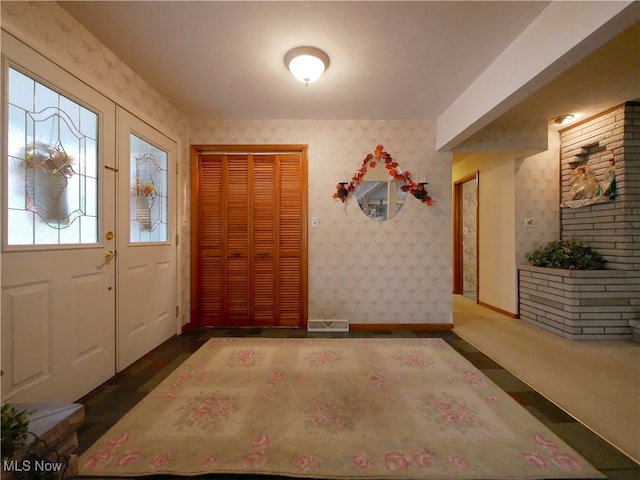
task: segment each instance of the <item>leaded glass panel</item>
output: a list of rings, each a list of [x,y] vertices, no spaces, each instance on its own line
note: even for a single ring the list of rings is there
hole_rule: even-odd
[[[13,68],[9,68],[8,98],[7,219],[7,245],[61,245],[98,243],[98,115],[90,110]]]
[[[168,177],[167,173],[168,165],[168,154],[163,150],[131,133],[130,138],[131,151],[130,156],[130,243],[164,242],[168,241],[168,204]]]

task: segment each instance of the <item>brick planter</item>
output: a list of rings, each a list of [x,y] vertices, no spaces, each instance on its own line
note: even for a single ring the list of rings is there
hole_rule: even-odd
[[[578,340],[610,340],[631,339],[640,340],[640,271],[610,270],[567,270],[536,267],[521,264],[518,268],[519,294],[519,312],[520,318],[569,339]]]

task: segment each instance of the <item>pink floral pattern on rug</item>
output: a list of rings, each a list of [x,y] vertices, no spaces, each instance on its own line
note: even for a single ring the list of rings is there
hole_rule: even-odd
[[[263,352],[254,348],[248,348],[244,349],[235,349],[226,356],[226,365],[231,366],[251,367],[256,365],[266,356]]]
[[[334,349],[318,349],[307,354],[305,358],[310,366],[314,368],[335,368],[344,364],[346,359],[345,354],[342,350]]]
[[[209,430],[219,422],[226,419],[237,411],[235,396],[218,391],[211,392],[202,392],[190,398],[183,404],[175,409],[179,414],[178,419],[174,424],[178,431],[186,427],[196,427],[205,431]]]
[[[441,339],[312,339],[214,338],[189,358],[81,456],[79,463],[80,475],[102,477],[156,475],[246,474],[283,475],[295,477],[416,480],[421,479],[456,480],[496,478],[507,479],[604,478],[601,474]]]
[[[242,465],[249,470],[256,470],[262,468],[267,462],[267,455],[266,450],[271,441],[269,435],[265,434],[257,434],[251,441],[249,450],[242,458]]]
[[[410,350],[400,349],[392,355],[392,358],[403,367],[415,368],[422,369],[430,367],[435,364],[435,359],[425,351],[416,349]]]
[[[554,441],[540,434],[533,434],[532,438],[536,444],[544,449],[544,453],[529,451],[522,452],[523,459],[531,465],[541,470],[549,470],[554,465],[565,471],[574,472],[581,470],[580,463],[577,458],[566,451],[562,448]]]
[[[480,416],[478,407],[471,404],[466,400],[447,393],[423,393],[420,398],[421,402],[419,409],[425,418],[429,420],[441,430],[452,430],[464,434],[472,430],[487,426]]]
[[[336,434],[354,429],[354,417],[357,413],[357,405],[351,405],[344,401],[333,396],[329,393],[324,393],[309,400],[305,409],[306,417],[305,424],[310,435],[313,435],[315,429],[319,429]]]

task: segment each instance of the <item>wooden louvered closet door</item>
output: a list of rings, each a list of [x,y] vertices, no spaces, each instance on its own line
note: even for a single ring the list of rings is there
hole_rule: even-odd
[[[201,326],[303,326],[306,319],[306,167],[304,151],[270,153],[198,153],[197,158],[197,201],[191,202],[195,212],[194,250],[199,261],[191,266],[197,280],[193,284],[195,310]]]

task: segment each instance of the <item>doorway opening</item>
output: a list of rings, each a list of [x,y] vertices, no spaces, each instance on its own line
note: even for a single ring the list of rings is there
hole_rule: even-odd
[[[453,231],[453,294],[460,294],[473,300],[478,304],[479,292],[479,283],[478,279],[479,265],[479,227],[478,223],[479,201],[479,171],[466,176],[454,182],[453,195],[454,220]]]

